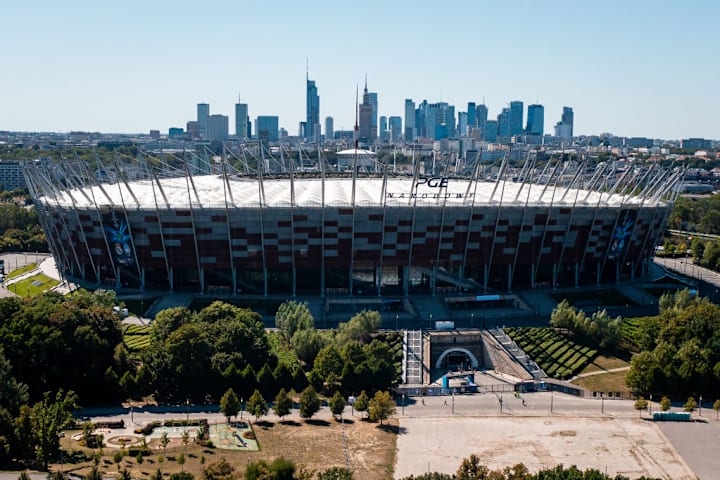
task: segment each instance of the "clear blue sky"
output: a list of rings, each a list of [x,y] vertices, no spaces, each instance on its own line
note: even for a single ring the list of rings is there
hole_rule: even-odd
[[[464,112],[468,101],[486,101],[492,118],[511,100],[545,104],[545,130],[550,133],[565,104],[574,108],[576,134],[612,133],[627,136],[720,138],[718,119],[720,112],[720,1],[614,0],[421,1],[235,1],[81,0],[4,1],[0,10],[0,130],[138,132],[180,126],[195,116],[195,103],[210,102],[211,113],[228,114],[234,132],[234,105],[239,93],[253,120],[258,115],[279,115],[281,125],[294,135],[305,116],[305,61],[310,60],[310,78],[317,81],[321,102],[321,117],[334,116],[336,129],[353,127],[356,84],[361,90],[366,72],[370,90],[378,92],[380,115],[403,115],[403,99],[449,102]]]

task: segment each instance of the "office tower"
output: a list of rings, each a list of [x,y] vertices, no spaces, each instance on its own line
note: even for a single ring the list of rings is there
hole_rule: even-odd
[[[379,121],[378,136],[382,142],[388,142],[390,138],[390,133],[387,127],[387,116],[380,116]]]
[[[223,142],[228,140],[229,132],[229,117],[224,115],[217,114],[213,115],[210,115],[207,120],[207,132],[206,137],[209,142]]]
[[[197,121],[188,121],[186,124],[186,129],[187,135],[189,140],[195,140],[200,139],[200,132],[199,125]]]
[[[569,126],[569,137],[573,137],[574,115],[572,107],[563,107],[563,111],[561,119],[562,123]]]
[[[505,107],[497,117],[497,130],[496,135],[499,137],[510,137],[510,108]]]
[[[544,133],[544,106],[537,104],[533,104],[528,106],[528,113],[526,131],[527,134],[532,135],[542,136]]]
[[[333,117],[329,116],[325,118],[325,140],[329,140],[333,139],[334,133],[334,124]]]
[[[258,116],[255,121],[256,135],[261,141],[266,143],[271,142],[277,142],[279,135],[279,118],[276,116]]]
[[[485,132],[488,114],[487,106],[483,104],[480,104],[475,106],[475,125],[478,129],[480,133],[480,139],[484,139]]]
[[[484,140],[491,143],[497,141],[498,131],[498,121],[492,120],[488,120],[485,125]]]
[[[390,116],[389,119],[389,126],[391,137],[392,142],[399,142],[402,138],[402,118],[399,116]]]
[[[373,127],[373,105],[371,104],[370,95],[367,88],[367,80],[366,82],[363,95],[363,101],[359,106],[359,130],[358,134],[359,138],[369,143],[373,143],[375,140],[375,136],[377,132],[377,127]]]
[[[378,127],[378,97],[376,92],[368,92],[368,101],[372,108],[372,126],[375,131],[375,136],[377,136],[379,130]]]
[[[235,103],[235,134],[238,139],[241,140],[247,137],[248,127],[248,105],[241,103]]]
[[[523,131],[523,121],[524,105],[522,101],[511,101],[509,109],[509,136],[520,135]]]
[[[468,102],[467,111],[467,129],[477,127],[476,112],[476,104],[473,102]],[[460,132],[466,134],[469,132]]]
[[[209,104],[203,103],[199,103],[197,106],[197,120],[199,131],[199,138],[206,138],[207,132],[207,125],[209,114]]]
[[[568,139],[572,138],[572,125],[566,124],[561,121],[557,123],[554,127],[554,133],[556,137],[564,139]]]
[[[416,128],[415,117],[416,114],[415,109],[415,102],[411,99],[405,99],[405,107],[404,116],[405,120],[404,139],[407,142],[411,142],[415,140],[416,133],[415,128]]]
[[[316,84],[314,80],[309,80],[306,75],[306,113],[305,138],[317,141],[320,135],[320,117],[319,113],[320,109],[320,100]]]
[[[170,127],[168,133],[168,138],[173,139],[179,139],[183,138],[184,134],[184,130],[182,128],[176,127]]]
[[[467,112],[458,112],[458,136],[466,136],[468,128],[468,118],[469,116]]]

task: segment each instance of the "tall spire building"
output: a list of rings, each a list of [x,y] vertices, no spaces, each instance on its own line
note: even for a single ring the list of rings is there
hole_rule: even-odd
[[[305,138],[310,140],[318,141],[320,136],[320,99],[315,81],[309,79],[309,72],[306,70],[306,111],[305,134]]]

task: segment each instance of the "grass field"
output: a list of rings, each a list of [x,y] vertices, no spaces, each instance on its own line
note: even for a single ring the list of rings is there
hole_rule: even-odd
[[[32,297],[44,292],[58,285],[60,282],[43,274],[39,274],[19,281],[7,286],[8,290],[22,297]]]
[[[629,398],[631,393],[625,382],[625,378],[628,372],[626,371],[621,371],[617,372],[612,372],[577,378],[572,383],[590,391],[609,392],[622,392],[624,398]]]
[[[346,467],[346,458],[343,446],[343,429],[345,434],[349,462],[356,479],[371,480],[391,479],[394,466],[397,422],[392,420],[390,425],[380,428],[378,424],[362,421],[356,416],[345,420],[344,424],[334,420],[294,421],[260,421],[253,426],[260,448],[259,452],[249,452],[203,448],[192,444],[186,447],[184,455],[186,461],[183,467],[176,461],[184,448],[178,439],[173,439],[167,447],[165,458],[161,465],[158,460],[163,451],[158,439],[148,443],[153,455],[145,457],[142,465],[133,457],[124,457],[119,469],[128,468],[134,479],[146,479],[160,467],[165,476],[183,470],[193,474],[196,479],[203,478],[202,471],[209,464],[225,457],[242,479],[248,463],[260,460],[272,460],[281,456],[314,471],[324,470],[333,466]],[[80,446],[78,442],[71,440],[72,432],[67,432],[61,443],[65,456],[64,472],[81,476],[88,472],[92,465],[92,450]],[[116,476],[118,468],[112,459],[117,450],[105,448],[100,463],[104,478]],[[59,463],[52,468],[60,469]]]
[[[597,354],[597,350],[589,346],[576,343],[568,337],[559,333],[556,329],[547,327],[533,327],[531,328],[506,328],[505,331],[522,350],[527,354],[551,377],[563,379],[569,377],[585,368]]]
[[[5,279],[6,281],[17,277],[23,274],[34,270],[38,267],[37,263],[31,263],[16,269],[5,275]]]

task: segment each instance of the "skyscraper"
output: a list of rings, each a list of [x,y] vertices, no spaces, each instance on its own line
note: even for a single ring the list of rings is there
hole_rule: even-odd
[[[509,111],[509,136],[520,135],[523,131],[523,121],[524,105],[522,101],[511,101]]]
[[[510,129],[510,107],[505,107],[497,117],[497,130],[496,135],[499,137],[507,137],[511,136]]]
[[[235,103],[235,133],[236,137],[240,140],[247,137],[248,127],[248,105],[241,103]]]
[[[415,119],[415,102],[411,99],[406,99],[405,103],[404,120],[405,118],[404,140],[407,142],[411,142],[415,140],[416,133],[415,128],[416,128]]]
[[[319,114],[320,104],[320,99],[318,93],[317,87],[314,80],[309,80],[306,74],[306,113],[305,138],[316,140],[320,137],[320,118]]]
[[[377,130],[376,121],[375,123],[375,127],[373,127],[373,110],[374,108],[371,102],[370,94],[367,88],[367,80],[366,82],[363,95],[363,102],[359,106],[359,131],[358,135],[360,139],[364,139],[367,143],[374,143]]]
[[[468,102],[467,111],[467,129],[477,127],[476,114],[476,104],[473,102]],[[461,134],[467,134],[467,132],[461,132]]]
[[[224,115],[217,114],[213,115],[210,115],[207,120],[207,132],[206,137],[209,142],[222,142],[227,141],[229,134],[229,118]]]
[[[334,136],[334,122],[333,117],[329,116],[328,115],[325,119],[325,139],[328,140],[332,140]]]
[[[199,130],[199,134],[201,138],[206,138],[207,132],[207,125],[209,114],[209,104],[203,103],[198,103],[197,106],[197,119]]]
[[[393,142],[397,142],[401,140],[402,136],[402,118],[399,116],[390,116],[389,119],[389,127],[391,135],[391,139]]]
[[[484,137],[485,141],[490,142],[496,142],[498,134],[498,122],[494,120],[488,120],[485,126]]]
[[[277,142],[279,137],[279,118],[276,116],[258,116],[255,123],[257,136],[260,141],[265,143],[270,142]]]
[[[573,138],[574,115],[572,107],[563,107],[563,111],[561,119],[562,123],[569,126],[569,136]]]
[[[544,133],[544,106],[537,104],[533,104],[528,106],[528,113],[526,131],[527,134],[532,135],[542,136]]]
[[[488,107],[484,104],[480,104],[475,106],[475,124],[479,130],[481,139],[485,139],[486,126],[488,115]]]

